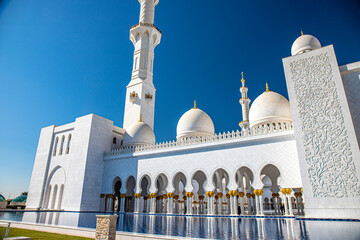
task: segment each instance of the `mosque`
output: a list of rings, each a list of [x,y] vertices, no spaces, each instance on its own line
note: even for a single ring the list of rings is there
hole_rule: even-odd
[[[161,42],[162,33],[154,24],[155,8],[160,0],[139,0],[141,6],[139,23],[130,28],[130,39],[135,46],[131,81],[127,86],[125,104],[123,127],[114,126],[111,120],[92,114],[77,118],[74,122],[60,126],[52,125],[41,130],[27,201],[27,209],[45,210],[131,212],[146,213],[227,215],[304,215],[308,217],[337,218],[360,218],[360,157],[359,148],[360,126],[360,62],[338,66],[333,46],[322,46],[318,39],[310,35],[302,35],[293,42],[290,56],[282,60],[290,100],[272,90],[267,85],[262,94],[252,101],[248,97],[248,91],[244,77],[240,88],[242,113],[243,117],[238,130],[216,133],[211,117],[195,105],[183,114],[178,123],[176,140],[157,143],[154,133],[155,90],[153,78],[154,49]]]

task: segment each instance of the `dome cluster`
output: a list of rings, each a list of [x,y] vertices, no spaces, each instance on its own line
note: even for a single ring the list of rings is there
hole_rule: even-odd
[[[256,98],[248,111],[249,117],[247,128],[250,127],[250,129],[265,126],[288,123],[292,123],[292,118],[289,101],[283,96],[275,92],[269,90],[267,85],[266,91]],[[179,141],[197,137],[205,137],[214,135],[215,131],[213,122],[209,115],[196,107],[196,101],[194,107],[183,114],[177,124],[177,140]],[[155,134],[150,126],[140,120],[129,127],[126,131],[123,141],[123,147],[131,147],[145,145],[151,145],[155,144]],[[303,34],[295,40],[291,49],[291,54],[296,55],[321,48],[321,43],[317,38],[311,35],[305,35]],[[245,82],[243,78],[243,89]]]

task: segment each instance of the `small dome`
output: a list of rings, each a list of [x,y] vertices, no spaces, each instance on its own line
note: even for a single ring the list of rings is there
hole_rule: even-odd
[[[208,115],[208,114],[201,110],[195,107],[183,114],[178,123],[177,128],[177,138],[178,140],[183,138],[196,137],[202,137],[212,135],[214,134],[214,125],[212,120]]]
[[[6,202],[6,200],[4,196],[0,194],[0,202]]]
[[[311,35],[302,35],[295,40],[292,46],[291,53],[293,55],[301,54],[302,53],[317,49],[321,48],[321,45],[318,39],[315,37]]]
[[[25,195],[21,195],[12,200],[12,203],[22,202],[26,202],[27,198],[27,196]]]
[[[147,124],[141,121],[137,122],[133,124],[127,129],[126,130],[123,141],[123,145],[124,147],[129,146],[134,146],[147,145],[151,144],[151,145],[155,144],[155,135],[151,127]]]
[[[252,128],[264,125],[278,123],[283,123],[292,122],[292,118],[291,114],[289,101],[281,95],[275,92],[267,90],[258,97],[255,100],[251,106],[250,110],[249,115],[250,128]]]

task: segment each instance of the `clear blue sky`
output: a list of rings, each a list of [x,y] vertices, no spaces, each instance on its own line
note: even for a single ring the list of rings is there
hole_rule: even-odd
[[[133,46],[129,39],[129,28],[139,22],[139,4],[137,0],[9,0],[0,0],[0,146],[0,192],[6,197],[18,195],[23,191],[27,191],[32,171],[40,129],[53,124],[60,125],[74,121],[76,117],[92,113],[111,119],[117,126],[122,126],[126,86],[131,78]],[[156,9],[155,23],[163,32],[162,42],[156,49],[154,67],[154,84],[157,89],[156,98],[155,133],[158,141],[175,140],[177,121],[185,111],[191,108],[195,98],[199,108],[207,112],[213,119],[216,132],[236,130],[242,117],[239,103],[241,71],[245,72],[250,98],[254,99],[265,90],[265,81],[269,83],[270,89],[287,96],[281,58],[289,56],[292,43],[300,34],[300,29],[317,37],[323,45],[334,44],[339,65],[360,61],[360,0],[327,0],[281,1],[197,0],[161,0]]]

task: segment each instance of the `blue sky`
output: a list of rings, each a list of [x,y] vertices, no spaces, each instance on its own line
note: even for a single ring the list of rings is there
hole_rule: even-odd
[[[126,86],[131,78],[133,46],[129,39],[129,28],[138,22],[140,4],[135,0],[57,0],[0,0],[0,127],[0,192],[6,197],[15,196],[28,189],[39,136],[41,128],[53,124],[60,125],[74,121],[76,117],[92,113],[111,119],[117,126],[122,126]],[[359,0],[335,1],[324,0],[284,1],[194,0],[173,1],[161,0],[156,9],[155,25],[163,31],[162,43],[156,48],[154,66],[154,82],[156,89],[155,133],[158,141],[175,140],[177,122],[183,113],[192,107],[195,98],[199,108],[205,111],[212,117],[216,132],[236,130],[242,117],[239,103],[241,71],[245,73],[246,84],[249,88],[249,97],[253,100],[265,90],[265,81],[269,83],[270,89],[287,97],[287,93],[282,64],[282,58],[289,56],[292,43],[300,34],[300,29],[317,37],[323,45],[334,44],[339,66],[360,60],[360,4]]]

